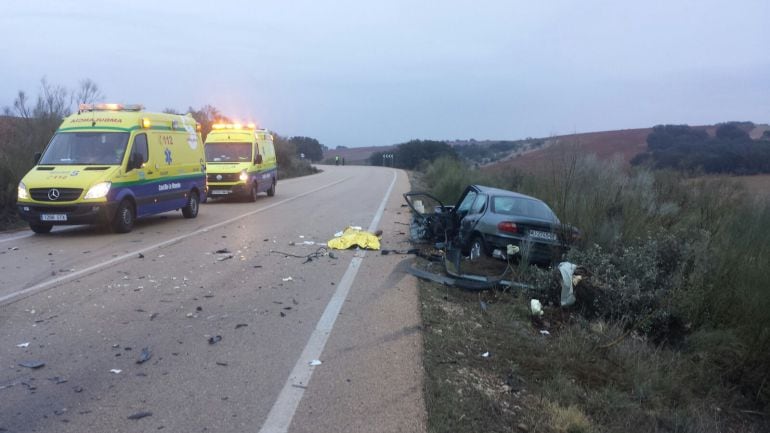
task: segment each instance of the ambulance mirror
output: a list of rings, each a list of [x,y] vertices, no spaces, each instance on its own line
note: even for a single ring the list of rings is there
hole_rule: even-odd
[[[257,154],[255,158],[255,164],[261,164],[263,161],[262,155],[261,154]]]

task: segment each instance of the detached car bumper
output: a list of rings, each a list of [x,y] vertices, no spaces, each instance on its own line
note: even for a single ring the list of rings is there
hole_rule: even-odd
[[[490,254],[495,248],[505,252],[509,244],[520,247],[519,255],[528,257],[530,262],[537,263],[549,263],[555,258],[559,258],[567,250],[566,246],[558,242],[554,243],[536,240],[490,235],[485,235],[484,239]]]
[[[80,224],[97,224],[108,223],[113,219],[118,204],[106,202],[104,203],[76,204],[60,206],[56,206],[28,203],[18,203],[17,206],[18,213],[21,218],[31,224],[75,225]]]

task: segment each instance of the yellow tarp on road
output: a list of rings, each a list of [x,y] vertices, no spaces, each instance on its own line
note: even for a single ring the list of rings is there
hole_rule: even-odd
[[[329,248],[342,250],[357,246],[364,249],[379,250],[380,248],[380,243],[379,239],[375,234],[358,229],[357,228],[347,227],[343,232],[341,236],[334,238],[326,243]]]

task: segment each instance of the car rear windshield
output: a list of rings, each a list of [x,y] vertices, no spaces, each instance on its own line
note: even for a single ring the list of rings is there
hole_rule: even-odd
[[[61,132],[54,135],[41,158],[38,164],[51,165],[118,165],[122,162],[129,136],[128,132]]]
[[[512,215],[551,221],[557,220],[550,208],[541,201],[525,198],[501,196],[493,197],[493,203],[492,210],[496,213],[506,215]]]
[[[251,161],[252,157],[251,150],[251,143],[245,142],[230,142],[226,143],[207,143],[205,146],[206,162],[242,162]]]

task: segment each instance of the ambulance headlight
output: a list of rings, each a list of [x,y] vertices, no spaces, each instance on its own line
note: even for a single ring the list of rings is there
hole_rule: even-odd
[[[241,181],[247,181],[249,177],[247,172],[245,171],[247,170],[243,170],[240,174],[239,178],[240,178]]]
[[[88,191],[84,198],[87,199],[96,199],[105,197],[108,193],[110,189],[111,182],[101,182],[91,187]]]
[[[25,184],[21,181],[18,186],[17,193],[17,195],[18,199],[29,199],[29,194]]]

